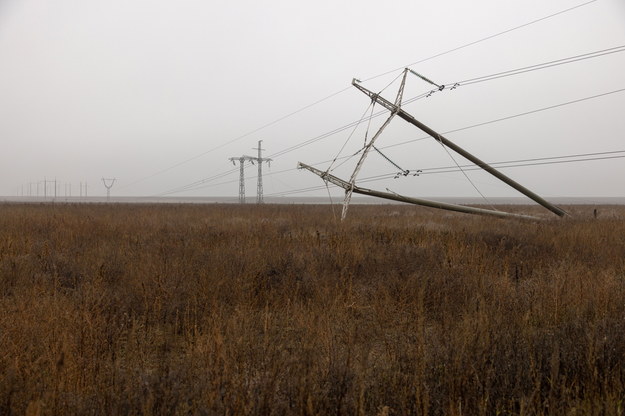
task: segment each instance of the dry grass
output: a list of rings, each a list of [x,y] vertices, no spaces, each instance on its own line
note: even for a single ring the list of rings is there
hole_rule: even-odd
[[[207,205],[201,206],[13,205],[0,205],[0,414],[274,415],[533,414],[623,414],[625,401],[625,207],[602,207],[596,221],[587,209],[577,209],[577,219],[536,222],[506,221],[437,212],[406,206],[354,206],[346,223],[334,224],[329,206],[263,206]]]

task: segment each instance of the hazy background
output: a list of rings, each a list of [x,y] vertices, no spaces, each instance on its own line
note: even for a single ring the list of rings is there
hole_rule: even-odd
[[[255,130],[347,87],[355,76],[368,88],[379,91],[397,77],[401,67],[586,2],[557,0],[489,1],[318,1],[125,0],[0,0],[0,196],[34,192],[35,182],[57,178],[58,192],[78,195],[80,183],[88,183],[89,195],[106,195],[101,177],[116,178],[112,196],[237,196],[238,171],[227,158],[255,154],[256,141],[263,139],[264,156],[275,158],[264,179],[265,195],[279,196],[324,184],[315,175],[293,169],[298,160],[325,168],[348,138],[352,128],[275,157],[282,151],[360,119],[370,103],[366,96],[352,88],[266,128]],[[443,132],[625,88],[625,52],[606,56],[444,91],[405,106],[406,110],[438,131]],[[597,0],[576,9],[410,67],[436,82],[445,84],[625,44],[625,1]],[[451,134],[447,137],[489,162],[562,156],[600,152],[625,151],[625,91]],[[616,159],[512,168],[503,171],[536,192],[548,196],[625,196],[625,159]],[[477,192],[460,172],[362,183],[368,187],[420,196],[477,196]],[[453,160],[432,138],[386,149],[385,154],[405,170],[465,164],[459,156]],[[378,140],[379,148],[424,136],[417,129],[397,118]],[[480,172],[467,172],[482,193],[494,197],[518,194]],[[364,178],[398,170],[377,154],[371,154],[360,176]],[[341,155],[349,155],[363,146],[366,121],[354,133]],[[406,99],[427,91],[432,87],[413,76],[408,78]],[[247,196],[255,197],[256,166],[247,168]],[[353,158],[333,173],[347,179],[356,162]],[[397,82],[382,93],[393,100]],[[328,195],[325,189],[291,195]],[[386,116],[372,120],[370,135]]]

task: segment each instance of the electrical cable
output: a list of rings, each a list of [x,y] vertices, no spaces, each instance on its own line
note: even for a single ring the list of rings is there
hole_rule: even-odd
[[[399,175],[406,176],[408,171],[404,169],[386,155],[378,148],[374,145],[373,148],[376,152],[382,156],[382,158],[389,162],[392,166],[396,167],[399,171],[396,175],[397,176]]]
[[[337,169],[347,162],[352,158],[356,156],[361,153],[364,149],[364,147],[354,153],[348,156],[344,156],[337,159],[343,159],[343,161],[336,166],[335,166],[333,170]],[[323,161],[325,162],[320,162],[323,163],[327,163],[327,161]]]
[[[445,131],[441,134],[449,134],[483,126],[511,119],[544,111],[569,105],[625,91],[625,88],[615,90],[562,103],[520,113],[467,126],[451,130]],[[327,133],[316,137],[305,142],[309,144],[330,136],[344,130],[349,127],[344,126]],[[380,149],[386,149],[431,138],[429,135],[391,145],[380,147]],[[194,182],[193,184],[209,182],[214,178],[229,174],[238,169],[234,169],[224,174],[218,175],[209,178]],[[281,155],[285,154],[304,146],[305,144],[301,143],[298,145],[276,153]],[[166,191],[161,194],[179,193],[178,192]],[[352,127],[360,121],[351,123],[347,126]],[[184,187],[174,188],[179,189]],[[294,168],[288,170],[294,170],[294,169]]]
[[[270,157],[277,157],[318,141],[345,130],[361,122],[363,120],[358,120],[324,134],[315,137],[282,150],[271,155]],[[498,78],[489,78],[497,74],[492,74],[486,76],[475,78],[465,81],[461,81],[453,84],[468,85],[471,83],[488,81]],[[404,104],[409,104],[426,97],[433,92],[429,91],[404,101]],[[370,116],[370,120],[383,114],[387,111],[385,110],[374,113]],[[609,53],[624,52],[625,50],[625,45],[611,49],[619,48],[620,49]],[[561,63],[559,65],[576,62],[582,59],[580,59],[576,59]],[[504,76],[509,76],[524,73],[530,71],[525,71],[521,72],[515,72]],[[606,53],[587,57],[584,59],[588,59],[605,55]],[[516,71],[530,67],[524,67],[514,70],[506,71],[506,73]],[[598,53],[603,51],[598,51],[582,55],[580,56],[585,56]],[[533,65],[531,67],[535,67],[547,64],[546,63]],[[551,67],[549,66],[532,69],[537,70]],[[572,59],[570,58],[565,58],[561,60]],[[481,80],[482,78],[488,78],[490,79]],[[472,81],[480,79],[481,81]],[[542,111],[542,109],[538,109],[537,111]],[[594,98],[595,97],[590,97],[587,99]]]
[[[472,186],[483,199],[489,204],[492,209],[496,211],[496,209],[493,205],[479,189],[476,184],[472,181],[464,169],[460,166],[447,147],[443,144],[440,134],[434,139],[438,141],[441,146],[448,155],[452,160],[458,169],[461,171],[463,175]]]
[[[144,177],[133,181],[121,188],[124,189],[137,184],[174,169],[180,166],[188,163],[214,151],[240,140],[266,128],[276,124],[292,116],[330,99],[350,89],[350,85],[309,104],[250,131],[227,141],[208,150]],[[598,0],[590,0],[590,1],[571,7],[526,23],[497,33],[436,54],[401,67],[401,68],[388,71],[366,79],[364,81],[369,81],[402,69],[406,67],[416,65],[436,58],[477,44],[511,32],[563,14],[596,2]]]
[[[325,187],[327,191],[330,202],[331,207],[334,221],[337,222],[337,218],[335,210],[335,206],[333,202],[333,201],[329,187],[328,181],[324,181],[325,183]]]
[[[577,154],[545,157],[493,162],[488,163],[492,166],[501,169],[512,167],[534,166],[565,163],[625,158],[625,150],[619,150],[615,151],[597,152]],[[408,170],[411,172],[417,172],[417,176],[445,173],[456,173],[460,171],[458,167],[454,166],[447,166],[413,169]],[[396,173],[388,173],[379,175],[371,176],[361,179],[360,183],[376,180],[396,178]],[[238,179],[222,182],[209,184],[194,189],[205,189],[205,188],[238,182]],[[270,172],[265,176],[270,176],[292,172],[298,170],[296,167],[282,170]],[[474,165],[460,165],[465,171],[478,170],[482,169]],[[281,192],[277,192],[268,195],[273,195],[282,194]],[[299,188],[292,191],[299,192]],[[253,175],[250,179],[257,178]],[[322,186],[317,189],[325,188]]]
[[[474,83],[483,82],[510,76],[538,70],[602,56],[625,51],[625,45],[620,45],[615,47],[546,62],[523,67],[457,82],[453,85],[469,85]],[[331,136],[352,127],[356,126],[362,122],[363,118],[349,124],[295,145],[273,154],[271,157],[277,157]],[[208,181],[221,178],[224,174],[217,174],[213,176],[187,185],[179,188],[191,187],[198,183],[202,183]],[[412,98],[404,101],[404,104],[411,103],[430,95],[436,91],[429,91]],[[374,114],[372,108],[372,114],[368,117],[369,125],[372,119],[387,112],[385,109]],[[408,142],[382,147],[386,148],[406,143]],[[498,119],[483,124],[488,124],[502,120]],[[535,111],[542,111],[553,107],[534,110]],[[580,99],[582,100],[596,98],[597,96]],[[430,136],[427,136],[422,138],[410,141],[422,140]],[[452,130],[444,133],[451,133],[460,130]],[[566,105],[577,101],[561,104],[559,105]],[[607,93],[605,94],[610,94],[614,92],[620,92],[620,90]],[[225,173],[227,175],[234,171],[233,170]],[[477,125],[466,127],[469,128],[476,127]],[[399,76],[392,81],[394,82]],[[520,115],[510,116],[515,117]]]
[[[155,196],[162,196],[177,193],[183,192],[189,190],[198,189],[198,185],[201,185],[208,182],[220,179],[240,170],[236,167],[225,172],[218,174],[214,175],[210,177],[199,180],[192,183],[168,190],[158,194]],[[252,164],[247,161],[245,166],[249,166]]]
[[[536,158],[516,161],[494,162],[490,165],[501,169],[531,166],[550,165],[579,162],[618,159],[625,158],[625,151],[618,151],[616,152],[604,152],[576,155]],[[460,167],[454,166],[445,167],[417,169],[419,176],[426,175],[431,175],[451,173],[457,173],[461,171]],[[369,182],[387,179],[394,177],[392,173],[383,174],[366,177],[360,182]],[[480,167],[473,165],[463,165],[464,171],[481,170]]]
[[[503,167],[507,164],[524,164],[530,162],[541,162],[553,160],[556,161],[561,159],[584,158],[592,158],[588,160],[594,160],[594,157],[605,156],[605,159],[611,159],[615,155],[621,154],[625,157],[625,150],[616,150],[618,151],[595,152],[569,155],[535,158],[514,160],[502,162],[492,162],[490,166]],[[425,168],[417,169],[422,173],[427,174],[430,172],[434,173],[440,170],[448,171],[456,166],[443,166],[445,167]],[[478,169],[475,165],[462,165],[463,168],[467,169],[471,168]]]
[[[511,162],[497,162],[491,164],[494,166],[498,164],[509,164],[507,166],[498,166],[499,169],[534,166],[584,162],[617,159],[625,158],[625,154],[600,157],[583,157],[575,159],[546,161],[529,163],[522,163],[510,164]],[[302,193],[323,189],[325,186],[313,186],[305,188],[270,194],[265,196],[278,196]],[[363,178],[358,183],[367,183],[390,179],[394,177],[396,173],[387,173]],[[429,172],[424,170],[419,175],[454,173],[460,172],[459,168],[451,167],[447,170],[435,171]],[[527,159],[530,160],[537,160],[563,158],[569,156],[560,156],[552,158],[545,158]],[[625,151],[613,152],[591,153],[594,154],[625,153]],[[467,170],[480,170],[481,168],[473,166],[464,169]],[[431,168],[434,169],[442,169],[440,168]]]
[[[499,162],[492,164],[499,169],[503,169],[517,167],[535,166],[560,164],[578,162],[605,160],[618,159],[625,158],[625,154],[619,154],[621,155],[601,156],[592,157],[584,156],[572,159],[572,156],[562,156],[550,158],[545,158],[527,159],[530,160],[537,160],[534,162],[522,162],[524,161],[514,162],[510,161],[506,162]],[[425,171],[419,174],[427,175],[430,174],[451,173],[458,172],[459,170],[452,167],[447,170]],[[476,170],[480,170],[481,168],[474,166],[465,167],[465,171]],[[609,154],[614,152],[603,152],[597,154]],[[625,152],[617,152],[620,153],[625,153]]]
[[[364,112],[359,121],[354,127],[354,128],[345,141],[330,165],[326,170],[327,173],[331,170],[334,163],[340,155],[349,141],[350,141],[357,128],[360,124],[365,118],[367,112],[371,109],[372,114],[376,104],[372,101]],[[366,139],[368,133],[369,125],[365,134],[365,143]],[[370,126],[371,117],[369,117],[369,124]]]
[[[445,51],[417,61],[401,67],[364,79],[363,82],[369,81],[392,73],[403,69],[412,66],[437,58],[451,53],[474,45],[514,31],[531,25],[563,14],[596,2],[598,0],[592,0],[587,2],[568,8],[552,14],[529,22],[480,39],[454,48]]]
[[[618,93],[625,91],[625,88],[622,88],[599,94],[565,102],[521,113],[492,120],[487,122],[479,123],[464,127],[444,132],[446,134],[453,133],[486,125],[519,117],[528,115],[565,106],[577,103]]]
[[[445,131],[441,134],[450,134],[503,121],[544,111],[577,103],[625,91],[625,88],[621,88],[616,90],[561,103],[524,112],[467,126],[455,129]],[[299,144],[275,153],[270,157],[275,157],[284,155],[307,145],[326,138],[345,130],[346,128],[351,127],[360,122],[360,120],[336,129],[332,131],[315,137]],[[388,146],[380,147],[380,149],[383,149],[429,138],[430,136],[428,135],[402,143]],[[375,113],[372,117],[376,117],[387,112],[386,110]]]
[[[452,85],[468,85],[520,74],[553,67],[603,56],[625,51],[625,45],[621,45],[616,47],[565,58],[528,66],[496,73],[484,76],[478,77],[456,82]]]
[[[364,119],[358,120],[330,131],[314,137],[286,148],[270,155],[267,157],[275,158],[283,155],[316,142],[332,136],[339,133],[356,126]],[[374,118],[386,112],[386,110],[375,113],[373,116]]]
[[[130,183],[123,188],[128,187],[136,184],[171,170],[192,161],[240,140],[266,128],[276,124],[290,117],[308,109],[314,106],[330,99],[350,89],[352,86],[348,86],[325,97],[276,119],[250,131],[227,141],[208,150],[184,160],[150,175]]]

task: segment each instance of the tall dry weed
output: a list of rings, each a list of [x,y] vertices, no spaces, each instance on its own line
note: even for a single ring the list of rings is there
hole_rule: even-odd
[[[595,219],[584,207],[574,207],[577,219],[524,222],[494,220],[399,206],[354,206],[346,223],[336,223],[326,206],[148,205],[0,205],[0,414],[243,414],[333,414],[432,414],[623,414],[625,366],[625,208],[610,207],[611,214]]]

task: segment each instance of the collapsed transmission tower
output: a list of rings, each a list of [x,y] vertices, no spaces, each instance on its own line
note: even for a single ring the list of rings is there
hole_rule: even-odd
[[[322,178],[325,182],[329,182],[346,190],[343,206],[342,219],[345,219],[349,203],[353,193],[361,194],[419,205],[466,213],[496,216],[501,217],[515,217],[528,218],[528,216],[494,210],[479,208],[409,197],[390,192],[384,192],[360,187],[355,184],[357,176],[370,150],[375,148],[374,143],[393,118],[397,116],[426,133],[445,147],[457,153],[477,166],[560,217],[567,215],[565,211],[550,203],[540,196],[505,175],[418,120],[401,107],[406,77],[410,73],[437,87],[441,92],[446,86],[436,84],[423,76],[406,67],[403,73],[403,78],[394,102],[388,100],[360,85],[360,81],[356,79],[352,80],[352,85],[369,97],[372,102],[381,106],[390,111],[390,115],[371,139],[365,143],[361,156],[349,180],[347,181],[330,174],[329,170],[323,171],[303,163],[298,163],[299,168],[308,170]]]
[[[266,162],[269,166],[272,159],[262,157],[262,150],[261,146],[262,140],[258,140],[258,147],[253,149],[258,151],[258,156],[256,157],[245,155],[238,157],[232,157],[228,159],[233,162],[234,166],[239,161],[240,168],[239,191],[239,203],[243,204],[246,202],[245,195],[245,180],[244,169],[245,163],[249,161],[251,164],[258,163],[257,194],[257,203],[262,205],[263,201],[262,167],[262,163]]]

